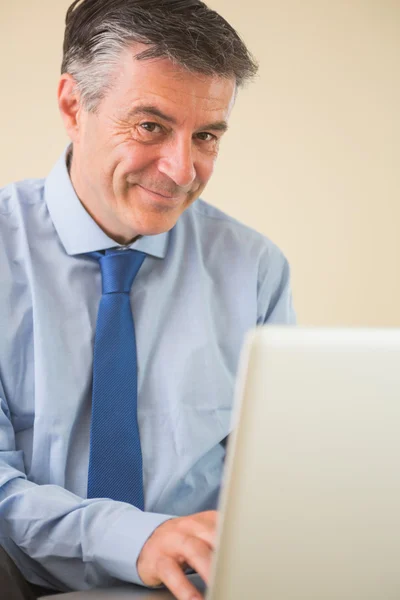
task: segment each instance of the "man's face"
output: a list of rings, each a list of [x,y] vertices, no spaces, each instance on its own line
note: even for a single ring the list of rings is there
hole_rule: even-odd
[[[122,55],[111,89],[100,103],[95,113],[90,113],[80,107],[76,115],[76,125],[73,135],[73,159],[71,177],[79,198],[97,223],[114,239],[122,243],[130,241],[138,235],[151,235],[170,230],[184,210],[198,198],[211,176],[218,151],[218,146],[234,101],[235,81],[231,79],[192,74],[167,59],[136,61],[132,52],[127,52]]]

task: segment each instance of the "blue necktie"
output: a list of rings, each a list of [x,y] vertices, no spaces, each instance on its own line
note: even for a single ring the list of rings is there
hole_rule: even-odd
[[[143,510],[144,503],[141,448],[137,418],[137,365],[135,331],[130,302],[130,292],[133,281],[141,266],[146,255],[137,250],[106,250],[106,255],[98,252],[89,255],[100,261],[103,293],[101,298],[97,320],[94,350],[92,406],[88,484],[88,498],[103,497],[130,503]]]

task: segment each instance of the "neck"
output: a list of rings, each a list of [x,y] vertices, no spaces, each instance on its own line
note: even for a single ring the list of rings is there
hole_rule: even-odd
[[[80,184],[73,153],[73,147],[71,146],[66,155],[66,166],[73,186],[79,200],[86,211],[96,223],[106,234],[109,237],[121,245],[130,245],[142,236],[137,236],[133,237],[130,235],[125,235],[118,233],[110,227],[106,226],[103,222],[107,219],[102,219],[97,213],[94,206],[91,208],[90,203],[83,201],[82,198],[83,194],[78,193],[81,188]]]

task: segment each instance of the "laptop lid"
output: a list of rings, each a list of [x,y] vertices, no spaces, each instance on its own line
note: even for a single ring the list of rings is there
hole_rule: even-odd
[[[400,596],[400,330],[316,329],[266,326],[249,334],[242,356],[237,391],[238,398],[233,435],[228,448],[226,477],[222,497],[222,510],[218,546],[207,600],[242,600],[248,598],[279,600],[397,600]]]

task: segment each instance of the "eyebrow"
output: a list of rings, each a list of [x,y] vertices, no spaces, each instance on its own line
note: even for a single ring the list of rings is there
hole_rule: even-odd
[[[130,111],[128,115],[130,117],[141,115],[149,116],[153,116],[161,119],[172,124],[178,124],[175,118],[171,116],[164,113],[156,107],[152,105],[141,105],[143,106],[138,106]],[[207,124],[198,129],[199,131],[208,130],[226,132],[228,128],[228,125],[226,121],[222,120],[223,121],[219,121]]]

